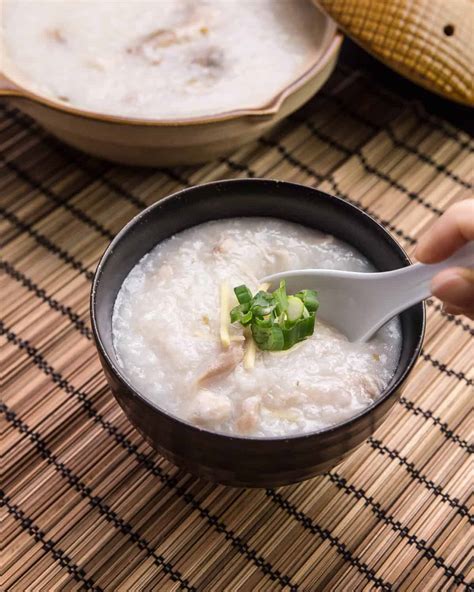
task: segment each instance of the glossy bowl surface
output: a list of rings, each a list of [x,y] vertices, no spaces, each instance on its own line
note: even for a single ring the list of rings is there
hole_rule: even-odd
[[[81,109],[51,97],[40,94],[17,72],[14,65],[5,56],[0,65],[0,96],[7,96],[13,104],[35,119],[46,129],[68,144],[95,156],[128,165],[153,166],[166,166],[201,163],[229,154],[241,146],[254,140],[305,103],[321,88],[335,67],[342,42],[342,36],[331,19],[315,7],[318,12],[320,25],[315,33],[319,42],[305,72],[301,73],[266,104],[244,109],[185,119],[168,119],[164,120],[116,116]],[[3,49],[0,35],[0,51]]]
[[[305,186],[272,180],[248,179],[244,180],[219,181],[182,190],[144,210],[125,226],[112,242],[104,254],[97,269],[91,293],[91,313],[93,329],[101,362],[112,391],[131,422],[151,445],[172,462],[208,480],[236,486],[264,487],[280,485],[307,479],[334,466],[355,449],[378,428],[398,398],[419,354],[424,334],[425,316],[424,306],[420,303],[401,314],[403,338],[401,356],[396,373],[381,397],[370,406],[349,420],[330,428],[298,436],[269,438],[233,437],[201,429],[175,417],[151,402],[134,389],[118,365],[112,341],[111,319],[115,299],[123,281],[138,260],[159,242],[186,228],[211,220],[233,217],[258,216],[278,217],[332,234],[357,248],[381,271],[396,269],[410,263],[404,251],[385,229],[362,211],[345,201]]]

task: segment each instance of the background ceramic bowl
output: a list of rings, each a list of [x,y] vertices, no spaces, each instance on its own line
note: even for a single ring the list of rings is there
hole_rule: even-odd
[[[131,422],[150,444],[172,462],[204,478],[229,485],[259,487],[280,485],[307,479],[337,464],[378,428],[397,399],[420,351],[424,332],[425,317],[424,306],[419,304],[401,314],[403,341],[401,355],[397,370],[391,382],[377,401],[353,418],[334,427],[299,436],[270,438],[235,437],[211,432],[194,426],[169,414],[143,397],[129,382],[118,364],[113,346],[111,321],[114,302],[123,281],[138,260],[159,242],[186,228],[214,219],[244,216],[270,216],[292,221],[332,234],[356,247],[380,270],[389,270],[408,265],[409,259],[403,250],[384,228],[359,209],[342,200],[309,187],[279,181],[245,180],[220,181],[183,190],[149,207],[133,219],[116,237],[106,251],[98,266],[91,293],[91,314],[94,334],[102,365],[113,393]]]
[[[319,17],[319,26],[315,34],[318,44],[307,71],[282,90],[268,103],[257,107],[208,116],[177,120],[158,120],[111,116],[80,109],[37,92],[15,70],[14,64],[3,58],[0,76],[0,96],[9,96],[13,104],[38,121],[42,126],[62,140],[90,154],[125,164],[148,166],[188,164],[203,162],[228,154],[243,145],[256,139],[285,117],[296,110],[313,96],[325,82],[335,67],[343,37],[337,32],[335,24],[316,7]]]

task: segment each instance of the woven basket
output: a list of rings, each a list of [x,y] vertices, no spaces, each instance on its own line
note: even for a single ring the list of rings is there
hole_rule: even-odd
[[[316,0],[317,4],[331,16],[348,35],[365,49],[398,72],[415,82],[445,97],[474,107],[474,0]]]

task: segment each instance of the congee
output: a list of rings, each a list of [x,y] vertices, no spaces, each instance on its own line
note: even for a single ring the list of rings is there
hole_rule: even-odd
[[[238,109],[264,106],[288,85],[309,69],[319,47],[320,19],[310,0],[18,0],[3,0],[2,5],[4,52],[14,67],[35,90],[77,107],[102,113],[145,118],[182,118],[216,114]]]
[[[371,404],[389,383],[398,363],[402,332],[397,318],[389,322],[367,343],[350,343],[344,335],[318,319],[314,294],[285,297],[285,305],[270,312],[265,305],[274,301],[268,287],[259,285],[259,279],[274,272],[307,267],[331,268],[364,272],[374,270],[369,262],[352,247],[332,237],[297,224],[270,218],[237,218],[209,222],[183,231],[160,243],[137,263],[126,278],[117,296],[112,321],[114,346],[121,370],[137,391],[164,410],[196,426],[221,433],[256,437],[289,436],[318,430],[344,421]],[[254,316],[258,331],[270,323],[270,317],[287,326],[314,324],[314,328],[288,343],[268,341],[269,329],[255,334],[246,298],[246,294],[254,296]],[[255,317],[258,307],[261,318]]]

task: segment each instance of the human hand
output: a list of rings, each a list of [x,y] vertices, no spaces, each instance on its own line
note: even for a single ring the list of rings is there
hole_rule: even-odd
[[[446,211],[421,238],[415,252],[415,256],[420,262],[428,264],[440,262],[450,256],[457,250],[466,243],[474,240],[474,199],[468,199],[457,203],[450,207]],[[461,268],[450,268],[439,273],[432,279],[432,293],[444,302],[444,311],[453,314],[463,314],[474,320],[474,270]]]

